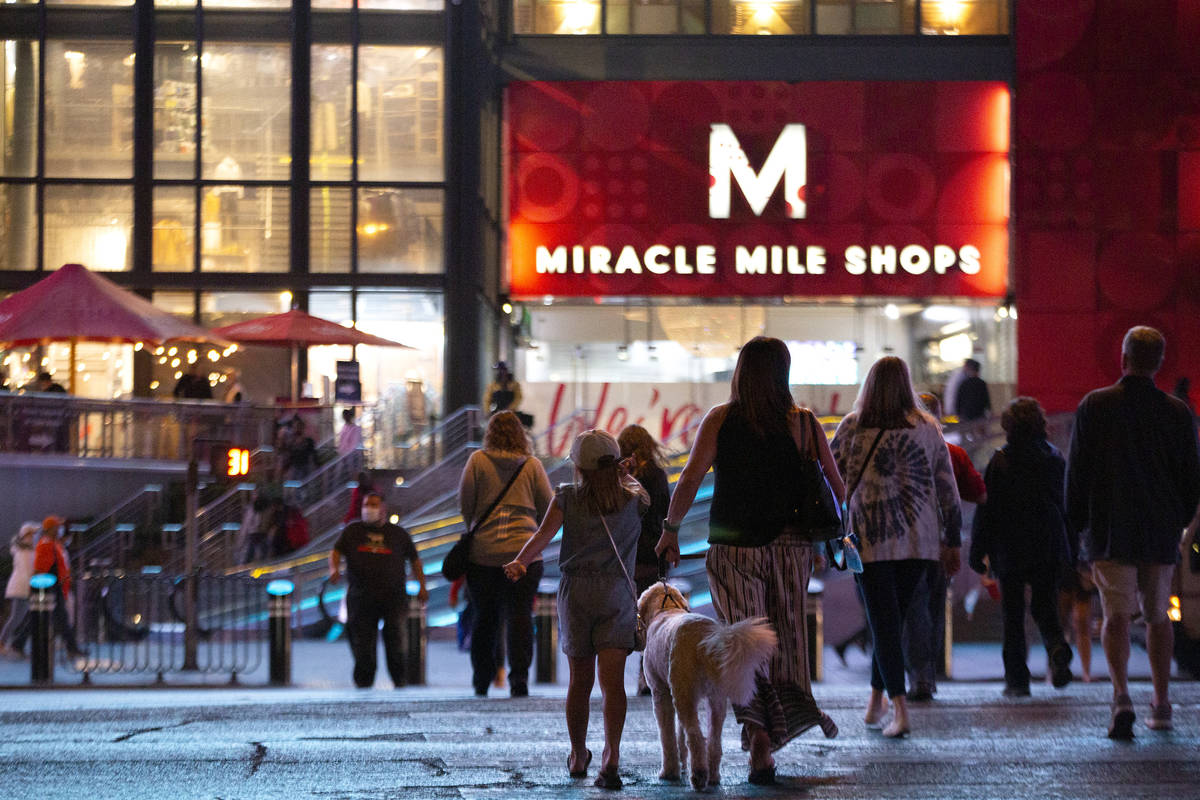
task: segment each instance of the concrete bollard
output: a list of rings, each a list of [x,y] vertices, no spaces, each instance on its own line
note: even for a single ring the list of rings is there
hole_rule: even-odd
[[[806,616],[806,625],[810,680],[815,681],[821,681],[823,677],[823,582],[816,578],[810,578],[807,589]]]
[[[28,614],[31,627],[31,682],[38,684],[54,683],[54,640],[53,617],[56,601],[55,585],[58,577],[45,573],[39,573],[30,578],[30,593]]]
[[[542,579],[539,584],[534,604],[534,632],[536,647],[535,678],[536,683],[556,683],[558,658],[557,579]]]
[[[406,680],[407,685],[426,685],[427,639],[426,609],[417,596],[410,595],[408,601],[408,610],[405,625],[405,650],[406,660],[405,664]]]
[[[291,622],[291,601],[295,586],[291,581],[279,579],[270,581],[266,588],[268,596],[269,640],[269,683],[274,686],[286,686],[291,684],[291,647],[292,643]]]

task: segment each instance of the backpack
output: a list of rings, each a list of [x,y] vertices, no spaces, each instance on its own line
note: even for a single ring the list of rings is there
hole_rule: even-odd
[[[285,524],[285,540],[290,552],[297,550],[310,542],[310,530],[308,522],[299,509],[290,506],[287,512]]]

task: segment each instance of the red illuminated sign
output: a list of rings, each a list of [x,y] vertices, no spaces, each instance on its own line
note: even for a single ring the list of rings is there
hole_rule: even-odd
[[[510,293],[514,296],[673,295],[726,296],[997,296],[1005,294],[1008,262],[1008,88],[997,82],[864,83],[688,82],[529,82],[508,88]]]

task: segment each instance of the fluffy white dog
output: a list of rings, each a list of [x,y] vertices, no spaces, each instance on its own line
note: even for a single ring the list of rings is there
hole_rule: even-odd
[[[662,749],[661,780],[678,780],[690,754],[692,787],[698,790],[720,783],[721,735],[728,700],[740,705],[748,703],[755,692],[755,676],[779,645],[776,634],[764,618],[755,618],[728,625],[689,611],[688,604],[679,591],[661,580],[645,591],[638,600],[638,611],[648,627],[643,664],[647,683],[651,687]],[[701,700],[707,700],[710,721],[707,743],[700,727],[699,718]],[[679,740],[686,742],[686,750],[679,748]],[[674,722],[677,714],[679,726],[677,736]]]

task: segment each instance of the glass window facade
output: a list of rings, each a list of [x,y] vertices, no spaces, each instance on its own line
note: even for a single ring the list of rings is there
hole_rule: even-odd
[[[312,189],[310,199],[310,267],[312,272],[333,273],[350,273],[352,261],[351,211],[353,191],[349,188],[330,186]]]
[[[38,94],[37,43],[26,40],[7,40],[0,51],[4,94],[2,110],[3,122],[0,133],[3,137],[3,150],[0,154],[0,174],[7,177],[32,177],[35,173],[38,129],[36,114],[27,114],[26,109],[35,107]]]
[[[270,43],[238,44],[206,43],[201,58],[203,118],[202,123],[202,170],[204,178],[234,182],[244,180],[286,180],[289,176],[291,123],[290,50],[289,45]]]
[[[443,149],[444,105],[442,52],[439,48],[417,47],[367,46],[360,49],[357,90],[359,179],[367,181],[437,181],[443,179]]]
[[[247,186],[232,184],[206,188],[202,200],[201,245],[201,270],[208,272],[289,272],[289,189],[285,186]]]
[[[442,250],[443,192],[435,190],[413,189],[390,189],[374,187],[360,190],[358,204],[357,244],[359,272],[437,273],[442,271]]]
[[[129,185],[53,184],[45,187],[45,231],[43,261],[47,269],[56,269],[65,263],[81,263],[94,270],[113,271],[128,271],[131,267],[130,241],[133,215],[132,190]]]
[[[516,0],[514,4],[514,31],[519,34],[582,35],[607,33],[613,35],[646,34],[788,35],[983,35],[1006,34],[1009,29],[1010,0]]]
[[[444,317],[439,283],[428,280],[444,271],[445,143],[444,26],[410,12],[441,12],[443,0],[316,0],[311,43],[303,26],[292,25],[290,0],[156,0],[158,41],[140,38],[131,0],[43,0],[58,9],[36,18],[0,3],[0,23],[24,32],[33,19],[38,33],[0,41],[0,271],[28,276],[11,281],[18,287],[67,262],[129,275],[116,280],[150,290],[157,305],[212,327],[300,306],[350,325],[370,318],[389,330],[388,315],[406,313],[413,296],[423,298],[421,323],[438,331],[398,332],[425,342],[419,354],[406,354],[395,369],[380,359],[363,383],[374,390],[413,378],[441,392]],[[237,366],[255,374],[244,381],[257,401],[288,393],[288,351],[247,347]],[[149,392],[169,395],[177,368],[156,358]],[[293,66],[307,69],[307,94],[295,92]],[[139,57],[152,60],[153,73],[136,74]],[[324,286],[329,274],[344,276],[335,289]],[[396,46],[380,30],[401,31]],[[249,292],[244,275],[262,275]],[[64,36],[59,30],[98,32]],[[292,152],[307,141],[309,153]]]
[[[177,178],[184,179],[194,177],[195,169],[197,136],[197,97],[196,92],[198,51],[194,42],[159,42],[155,46],[154,143],[154,173],[156,178]]]
[[[131,42],[90,41],[51,41],[46,44],[45,83],[45,168],[47,177],[84,178],[132,178],[133,130],[133,55]]]
[[[154,190],[154,213],[152,255],[153,270],[157,272],[192,272],[195,266],[195,235],[196,198],[194,188],[185,186],[160,186]]]
[[[33,185],[19,184],[0,185],[0,270],[30,270],[36,267],[36,189]]]
[[[352,176],[351,132],[352,68],[353,52],[349,46],[323,46],[312,48],[312,109],[310,170],[313,180],[349,180]]]

